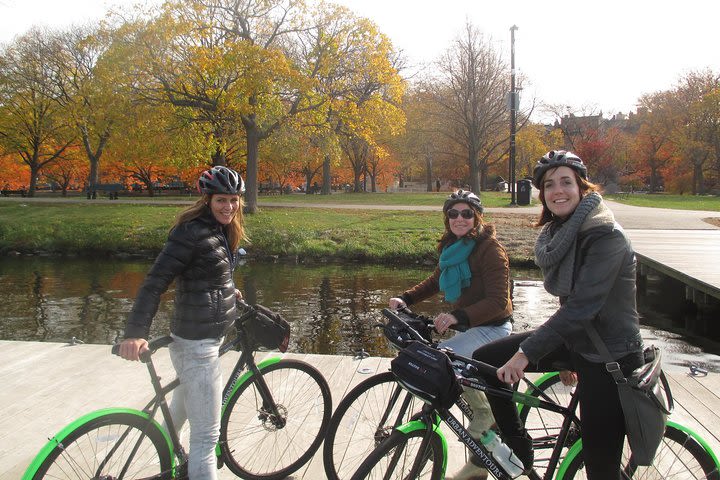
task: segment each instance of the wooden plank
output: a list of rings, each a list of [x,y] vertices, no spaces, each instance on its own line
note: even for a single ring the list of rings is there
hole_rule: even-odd
[[[628,234],[638,257],[639,262],[652,268],[659,272],[677,279],[695,289],[720,299],[720,246],[720,230],[637,230],[627,229]]]
[[[69,347],[53,343],[0,341],[0,377],[3,381],[3,388],[0,392],[0,407],[5,414],[0,419],[0,478],[20,478],[34,456],[51,436],[71,421],[95,409],[112,406],[127,406],[141,408],[152,395],[146,369],[140,364],[124,361],[109,354],[107,345],[85,345]],[[672,373],[670,377],[677,407],[672,419],[689,426],[705,438],[716,452],[720,452],[720,441],[714,427],[719,424],[720,400],[720,375],[711,373],[706,377],[690,377],[683,373]],[[257,362],[269,355],[280,355],[287,358],[299,358],[317,366],[329,380],[335,406],[353,385],[373,374],[388,369],[390,359],[374,357],[358,360],[343,356],[282,354],[270,352],[257,354]],[[311,462],[293,477],[296,479],[315,480],[325,478],[320,451]],[[451,450],[448,472],[455,472],[465,460],[465,452],[460,443],[448,433],[448,444]],[[168,378],[173,373],[167,353],[162,351],[156,356],[158,369]],[[238,357],[233,351],[221,358],[223,374],[226,380]],[[219,478],[223,480],[236,478],[229,470],[225,468],[219,471]]]

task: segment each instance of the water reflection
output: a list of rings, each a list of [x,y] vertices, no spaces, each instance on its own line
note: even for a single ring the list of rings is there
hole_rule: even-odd
[[[249,303],[260,303],[280,312],[291,322],[293,333],[290,350],[297,352],[351,355],[363,350],[373,355],[394,355],[375,326],[388,299],[421,280],[429,273],[429,267],[403,268],[357,265],[332,265],[308,266],[248,263],[238,269],[235,280]],[[135,294],[150,266],[150,261],[90,261],[83,259],[25,257],[0,259],[0,339],[66,342],[75,337],[89,343],[111,343],[122,331]],[[536,327],[557,308],[557,301],[544,291],[535,271],[515,271],[514,276],[515,331],[522,331]],[[704,348],[691,344],[682,335],[651,327],[643,327],[643,338],[666,348],[669,365],[686,366],[689,361],[720,372],[720,357],[705,352],[717,350],[717,346],[704,344]],[[166,334],[172,309],[172,292],[168,292],[163,298],[150,335]],[[441,311],[443,305],[435,301],[426,301],[414,308],[421,313],[433,315]],[[645,311],[645,323],[652,323],[653,318],[663,321],[659,314]]]

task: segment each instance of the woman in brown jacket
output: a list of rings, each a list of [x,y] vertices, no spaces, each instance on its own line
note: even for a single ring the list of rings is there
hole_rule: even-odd
[[[398,297],[389,299],[389,306],[394,309],[414,304],[443,292],[445,302],[452,306],[450,312],[437,315],[433,321],[436,329],[441,335],[451,328],[457,332],[453,337],[440,343],[440,347],[452,348],[455,353],[469,357],[480,346],[510,334],[512,330],[512,308],[510,283],[509,262],[505,249],[495,237],[495,230],[492,225],[484,223],[482,215],[483,209],[480,199],[472,192],[459,190],[449,196],[443,207],[445,230],[437,245],[440,256],[439,265],[430,276]],[[475,390],[467,390],[464,396],[473,409],[473,419],[467,429],[476,440],[493,422],[493,417],[484,394]],[[481,479],[487,478],[487,472],[480,467],[468,462],[453,480]]]

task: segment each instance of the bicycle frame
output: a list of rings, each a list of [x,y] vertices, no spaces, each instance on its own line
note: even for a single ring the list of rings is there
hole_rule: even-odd
[[[220,357],[231,350],[241,350],[241,353],[223,390],[221,416],[225,411],[226,405],[236,390],[250,378],[254,376],[256,380],[259,393],[263,401],[263,409],[279,429],[284,425],[279,424],[281,416],[261,372],[263,368],[280,361],[279,357],[268,358],[256,365],[254,358],[254,352],[244,335],[240,334],[232,341],[222,345],[219,352]],[[163,386],[152,360],[152,352],[169,345],[172,341],[172,337],[166,336],[154,340],[151,344],[150,351],[144,354],[142,360],[146,365],[155,394],[142,410],[148,424],[155,422],[155,417],[159,408],[167,428],[161,429],[168,439],[170,448],[173,453],[173,459],[179,459],[178,463],[173,465],[173,470],[187,461],[187,454],[182,446],[166,400],[167,395],[173,390],[179,386],[180,382],[177,378]],[[142,434],[134,445],[123,469],[123,474],[133,460],[137,449],[144,438]],[[99,463],[99,472],[110,461],[116,450],[122,443],[122,439],[109,453],[106,459]],[[238,325],[255,313],[249,310],[236,320]],[[215,449],[217,458],[221,458],[221,450],[218,444]],[[173,477],[177,476],[177,471],[173,471]]]
[[[579,402],[577,394],[573,391],[570,403],[567,407],[555,403],[545,395],[546,400],[514,389],[498,388],[490,386],[473,378],[459,377],[458,382],[465,388],[470,388],[484,392],[487,396],[503,397],[527,408],[537,408],[554,412],[563,415],[564,419],[558,436],[552,438],[553,450],[544,476],[540,477],[534,469],[527,474],[531,480],[551,480],[558,467],[563,448],[574,423],[579,425],[579,420],[575,413]],[[418,429],[418,423],[427,431],[420,446],[421,452],[429,443],[432,434],[438,434],[446,446],[446,440],[438,427],[438,419],[446,424],[466,447],[470,451],[479,458],[481,465],[499,480],[508,480],[512,479],[502,467],[496,463],[492,456],[483,445],[475,441],[459,419],[447,409],[437,408],[425,403],[421,412],[410,422],[396,429],[403,431],[413,431]],[[459,362],[482,371],[483,364],[451,353],[453,363]],[[470,417],[467,406],[461,396],[454,404],[462,411],[464,415]],[[416,464],[411,472],[416,475],[423,466],[416,458]],[[533,382],[524,379],[529,385],[534,386]]]

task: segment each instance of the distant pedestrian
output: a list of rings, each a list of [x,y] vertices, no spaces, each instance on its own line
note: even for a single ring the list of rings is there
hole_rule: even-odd
[[[436,179],[436,192],[438,192],[440,191],[441,183],[439,179]]]

